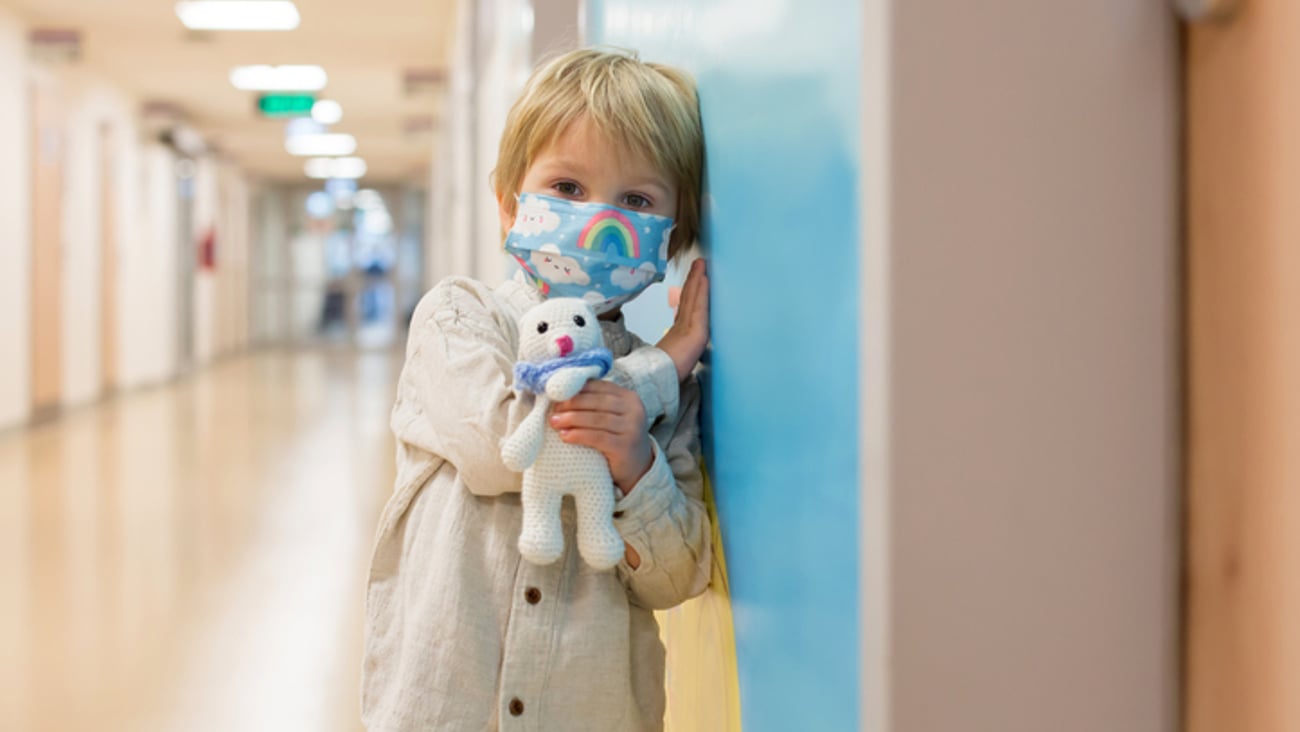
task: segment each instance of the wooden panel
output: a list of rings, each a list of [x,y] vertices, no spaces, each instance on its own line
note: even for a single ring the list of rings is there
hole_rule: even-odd
[[[1294,693],[1300,670],[1300,402],[1300,131],[1300,5],[1293,0],[1250,0],[1229,24],[1191,28],[1187,56],[1189,203],[1189,510],[1186,721],[1189,732],[1290,732],[1300,729],[1300,696]]]
[[[101,318],[102,390],[107,392],[114,388],[118,380],[118,324],[117,320],[118,282],[116,227],[116,189],[114,185],[115,158],[112,127],[106,124],[101,126],[99,135],[100,165],[101,300],[100,308]]]
[[[61,215],[63,188],[63,167],[66,139],[59,100],[52,89],[42,84],[33,84],[30,88],[32,115],[32,346],[32,409],[37,415],[56,406],[61,398],[62,369],[61,365],[62,277]]]

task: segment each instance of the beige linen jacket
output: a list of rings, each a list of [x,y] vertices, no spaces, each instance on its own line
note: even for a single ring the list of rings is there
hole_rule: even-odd
[[[515,545],[521,526],[520,475],[505,468],[499,456],[500,441],[525,415],[533,397],[512,392],[518,316],[541,298],[530,286],[511,280],[494,289],[469,279],[450,278],[427,293],[415,311],[391,422],[398,443],[396,489],[380,519],[368,583],[361,716],[374,732],[437,730],[639,731],[661,729],[664,711],[664,652],[652,610],[674,606],[703,591],[710,577],[710,536],[699,467],[698,386],[693,376],[679,385],[671,358],[627,331],[622,320],[601,323],[605,339],[616,360],[609,379],[637,392],[646,408],[655,455],[651,469],[616,506],[615,525],[642,560],[635,571],[624,561],[612,571],[595,572],[577,556],[571,498],[564,506],[565,555],[553,565],[541,567],[523,561]]]

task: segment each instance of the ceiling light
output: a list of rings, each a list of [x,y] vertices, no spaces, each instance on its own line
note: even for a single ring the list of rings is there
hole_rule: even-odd
[[[313,106],[311,112],[311,117],[317,122],[323,125],[330,125],[338,123],[342,116],[342,110],[341,106],[338,102],[331,100],[319,100]]]
[[[330,158],[326,157],[311,158],[305,163],[304,170],[307,176],[314,179],[357,179],[363,177],[367,171],[367,166],[364,160],[358,157]]]
[[[322,67],[310,65],[297,65],[275,66],[258,65],[238,67],[231,71],[230,81],[238,89],[252,91],[318,91],[326,85],[328,76]]]
[[[300,156],[343,156],[350,155],[355,151],[357,144],[355,138],[350,134],[332,134],[302,135],[286,139],[286,149],[290,154]]]
[[[289,0],[191,0],[176,3],[175,12],[186,27],[195,30],[236,30],[255,31],[292,30],[298,28],[300,16],[294,3]]]

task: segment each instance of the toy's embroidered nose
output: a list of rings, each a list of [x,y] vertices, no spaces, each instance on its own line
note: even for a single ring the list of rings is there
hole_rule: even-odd
[[[565,335],[557,338],[556,343],[560,350],[560,357],[566,357],[573,351],[574,347],[572,337]]]

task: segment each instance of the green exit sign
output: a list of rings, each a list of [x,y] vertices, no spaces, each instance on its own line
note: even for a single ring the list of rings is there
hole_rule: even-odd
[[[309,94],[266,94],[259,97],[258,102],[258,108],[264,116],[276,118],[310,116],[316,98]]]

